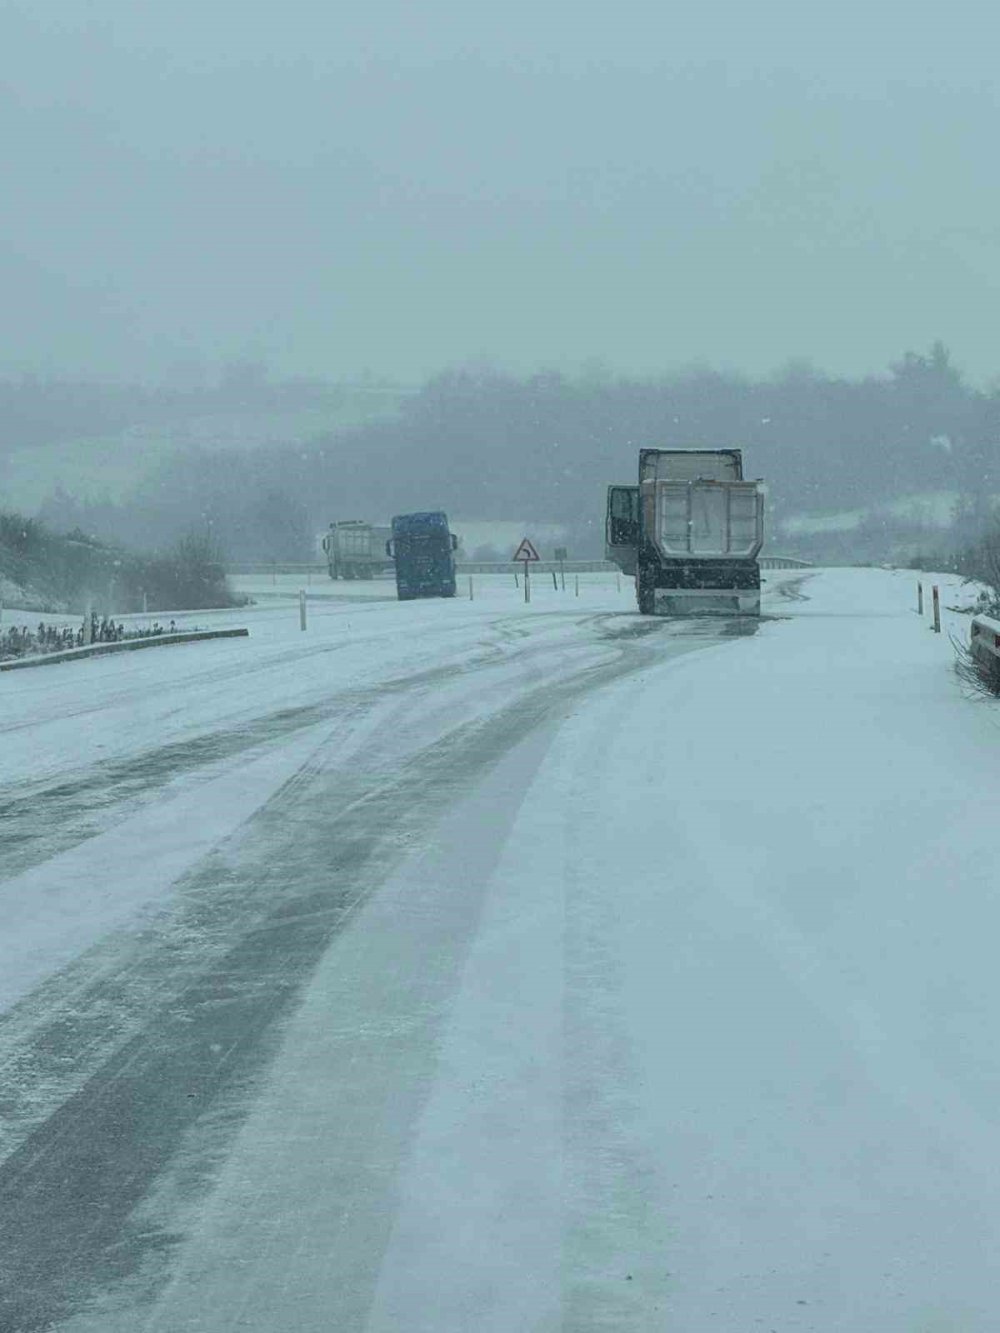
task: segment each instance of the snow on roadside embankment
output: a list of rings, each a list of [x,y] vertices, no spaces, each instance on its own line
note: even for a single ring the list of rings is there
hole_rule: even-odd
[[[952,671],[950,645],[915,616],[912,576],[863,570],[829,572],[807,580],[786,624],[765,625],[755,638],[663,664],[608,690],[564,727],[526,796],[504,853],[441,1051],[440,1075],[417,1135],[373,1310],[370,1333],[403,1327],[449,1333],[466,1328],[776,1329],[988,1332],[1000,1322],[994,1259],[1000,1235],[1000,982],[995,960],[1000,924],[995,803],[1000,785],[1000,711],[964,697]],[[548,1135],[548,1170],[537,1176],[518,1168],[536,1155],[535,1133]],[[519,1282],[496,1284],[497,1256],[518,1257]],[[552,1224],[553,1174],[565,1198],[561,1229]],[[564,987],[543,986],[560,953]],[[449,1314],[434,1302],[446,1280]]]

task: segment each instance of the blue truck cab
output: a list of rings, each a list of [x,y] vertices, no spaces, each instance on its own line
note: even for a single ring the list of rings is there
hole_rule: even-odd
[[[391,521],[392,536],[386,545],[386,553],[394,560],[398,600],[432,597],[454,597],[456,592],[455,552],[458,538],[450,532],[446,513],[432,511],[394,516]]]

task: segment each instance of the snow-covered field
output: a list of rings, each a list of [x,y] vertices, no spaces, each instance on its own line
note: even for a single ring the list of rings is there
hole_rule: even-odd
[[[265,580],[256,607],[191,619],[250,625],[251,637],[8,674],[0,683],[0,802],[13,837],[0,848],[0,1062],[7,1091],[0,1112],[0,1327],[94,1333],[332,1329],[365,1333],[820,1330],[824,1333],[986,1333],[1000,1326],[995,1254],[1000,1236],[1000,1080],[996,802],[1000,773],[1000,711],[965,694],[953,671],[949,631],[965,638],[968,619],[948,611],[940,637],[915,615],[915,575],[899,570],[771,574],[761,627],[653,622],[634,615],[628,584],[593,574],[562,594],[538,579],[530,607],[507,578],[476,579],[475,600],[397,604],[380,583],[316,588],[302,635],[295,603]],[[968,599],[940,579],[945,607]]]
[[[949,527],[954,521],[956,509],[961,499],[960,492],[943,490],[906,495],[879,505],[849,510],[802,513],[780,520],[779,531],[789,537],[822,533],[853,531],[864,523],[893,520],[924,528],[929,534]],[[988,497],[995,501],[998,497]]]

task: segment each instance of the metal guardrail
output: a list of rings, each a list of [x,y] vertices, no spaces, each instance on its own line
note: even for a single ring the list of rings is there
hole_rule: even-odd
[[[1000,619],[983,616],[974,616],[970,627],[969,666],[988,693],[996,697],[1000,696]],[[963,672],[963,666],[958,669]]]
[[[87,645],[50,653],[10,659],[0,662],[0,672],[50,665],[116,653],[137,651],[149,648],[224,638],[246,637],[250,634],[248,628],[231,628],[219,630],[199,631],[183,631],[171,634],[150,635],[139,638]]]
[[[602,560],[582,561],[566,561],[562,562],[542,560],[530,564],[532,574],[549,574],[563,571],[567,573],[603,572],[613,573],[618,572],[618,567],[611,562]],[[456,569],[457,574],[484,574],[489,573],[508,574],[519,573],[523,567],[523,561],[502,561],[498,562],[457,562]]]
[[[225,573],[230,576],[243,576],[285,574],[328,574],[328,568],[325,562],[237,562],[226,566]]]
[[[785,569],[808,568],[813,567],[811,562],[796,558],[779,556],[761,556],[758,563],[762,569]]]
[[[275,576],[279,575],[328,576],[328,568],[325,562],[249,562],[233,564],[227,567],[226,574],[236,576]],[[548,574],[562,570],[569,573],[601,572],[618,573],[618,566],[606,560],[577,560],[560,563],[555,561],[540,561],[532,565],[533,572]],[[473,562],[464,561],[456,563],[456,571],[459,575],[497,573],[512,573],[520,569],[520,562],[507,561],[485,562]],[[791,557],[767,555],[759,558],[760,568],[777,569],[811,568],[811,562]],[[373,577],[388,578],[391,574],[384,573]]]
[[[982,616],[975,616],[971,622],[970,633],[970,651],[976,660],[996,669],[1000,669],[1000,620]]]
[[[292,575],[329,577],[326,563],[309,563],[277,562],[273,563],[235,563],[226,568],[227,575],[240,577]],[[562,565],[554,561],[542,561],[532,564],[532,571],[536,573],[550,573],[562,569],[569,573],[600,572],[617,572],[617,566],[608,561],[594,560],[590,561],[566,561]],[[521,571],[521,562],[506,561],[490,562],[461,562],[456,562],[456,573],[460,575],[493,573],[510,574]],[[373,579],[392,578],[392,571],[374,575]]]

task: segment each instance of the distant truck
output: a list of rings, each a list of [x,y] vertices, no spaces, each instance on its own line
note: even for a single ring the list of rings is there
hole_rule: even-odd
[[[384,550],[390,532],[390,528],[376,526],[360,520],[342,520],[330,524],[328,532],[322,540],[322,547],[326,555],[329,573],[332,579],[369,579],[392,568],[392,562]]]
[[[640,450],[638,485],[608,487],[606,526],[606,557],[635,578],[638,607],[642,614],[680,615],[713,613],[760,614],[760,574],[758,557],[763,541],[763,492],[761,482],[743,480],[742,453],[737,449],[646,449]]]
[[[385,546],[386,554],[394,561],[398,596],[399,600],[435,597],[454,597],[456,591],[455,554],[458,538],[450,532],[447,517],[443,512],[433,511],[394,516],[391,521],[391,537]]]

